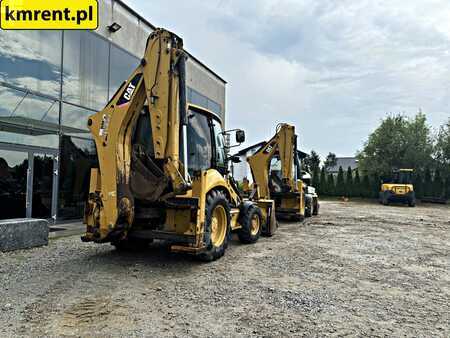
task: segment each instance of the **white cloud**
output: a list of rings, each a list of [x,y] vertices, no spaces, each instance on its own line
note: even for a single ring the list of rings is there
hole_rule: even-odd
[[[448,81],[450,73],[450,4],[447,0],[411,1],[404,0],[388,1],[276,0],[242,1],[237,0],[145,1],[134,0],[128,2],[141,13],[148,14],[148,21],[172,30],[184,38],[187,49],[214,69],[229,82],[227,89],[227,126],[232,127],[243,127],[247,132],[249,144],[268,138],[273,133],[276,123],[284,121],[294,123],[300,135],[300,147],[305,150],[316,149],[323,155],[330,151],[343,155],[353,155],[387,112],[403,112],[412,115],[422,108],[434,128],[449,117],[450,91]]]

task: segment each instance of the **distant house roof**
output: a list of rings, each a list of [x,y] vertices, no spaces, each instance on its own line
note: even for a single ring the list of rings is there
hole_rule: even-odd
[[[298,155],[300,159],[303,159],[307,157],[308,155],[308,154],[299,150],[297,150]]]
[[[266,142],[264,141],[258,143],[245,148],[239,151],[238,153],[234,154],[234,156],[239,156],[246,155],[249,151],[255,149],[253,148],[258,148],[258,149],[266,144]]]
[[[340,168],[341,166],[344,171],[348,169],[348,167],[351,167],[352,171],[358,168],[358,160],[354,157],[338,157],[336,158],[337,162],[336,165],[332,167],[327,170],[329,173],[337,173],[339,170],[339,166]]]

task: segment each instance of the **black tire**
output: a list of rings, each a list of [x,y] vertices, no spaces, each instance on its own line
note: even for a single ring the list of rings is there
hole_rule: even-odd
[[[301,222],[305,221],[306,216],[302,215],[293,215],[291,219],[296,222]],[[305,208],[305,212],[306,214],[306,210]]]
[[[316,216],[319,214],[319,203],[317,198],[314,198],[313,201],[313,209],[312,213],[315,217]]]
[[[229,204],[224,194],[221,192],[214,190],[207,194],[206,200],[205,217],[204,242],[207,249],[196,257],[201,260],[207,262],[213,261],[223,256],[228,245],[228,241],[230,236],[230,209]],[[222,241],[218,245],[214,244],[211,235],[213,214],[216,208],[221,208],[225,209],[226,224],[225,235]]]
[[[307,218],[312,216],[312,201],[311,199],[307,199],[305,202],[305,217]]]
[[[305,199],[305,206],[304,217],[307,218],[312,216],[312,215],[313,197],[310,195],[306,195],[306,194],[304,195]]]
[[[408,202],[408,206],[411,207],[415,207],[415,199],[410,199]]]
[[[240,215],[239,224],[243,227],[238,230],[237,234],[239,239],[241,243],[247,244],[251,244],[256,242],[260,237],[263,224],[262,225],[263,220],[262,213],[259,207],[252,205],[246,211],[243,215]],[[259,227],[257,230],[252,228],[252,223],[255,217],[258,217]]]
[[[388,195],[384,194],[382,200],[382,204],[386,206],[389,205],[389,201],[387,196]]]

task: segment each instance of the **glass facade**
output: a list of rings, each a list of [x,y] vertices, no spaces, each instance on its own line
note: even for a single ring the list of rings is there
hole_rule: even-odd
[[[103,108],[109,98],[128,77],[139,63],[139,59],[96,33],[85,31],[0,31],[0,219],[26,216],[49,218],[56,215],[58,219],[80,219],[83,215],[84,203],[88,194],[90,168],[96,165],[95,146],[86,125],[88,116]],[[204,107],[218,114],[222,112],[221,106],[193,89],[187,88],[188,102]],[[196,166],[205,160],[196,157]]]
[[[74,137],[76,136],[63,135],[61,139],[61,146],[60,155],[61,161],[59,173],[58,215],[58,219],[73,219],[82,217],[84,208],[84,203],[87,199],[90,174],[90,168],[98,166],[97,162],[95,144],[93,140],[86,138]]]
[[[110,67],[109,90],[109,96],[111,97],[117,90],[123,82],[127,80],[130,75],[135,69],[139,63],[139,59],[131,55],[125,51],[113,45],[111,47]]]
[[[1,30],[0,35],[0,81],[19,87],[45,94],[49,96],[58,97],[60,90],[60,81],[62,41],[62,31],[9,31]]]
[[[54,157],[47,154],[34,154],[33,165],[33,178],[32,201],[32,217],[37,218],[43,218],[48,219],[52,217],[52,203],[53,181]]]
[[[3,218],[22,218],[26,216],[26,203],[27,181],[28,155],[26,152],[8,151],[0,149],[0,213]]]
[[[102,109],[108,99],[109,47],[109,42],[87,31],[65,31],[64,36],[63,80],[63,87],[62,96],[64,101],[88,108],[97,110]]]

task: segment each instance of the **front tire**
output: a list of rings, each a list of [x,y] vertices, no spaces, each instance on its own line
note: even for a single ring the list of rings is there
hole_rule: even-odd
[[[227,247],[230,234],[230,208],[227,200],[224,194],[221,192],[214,190],[207,194],[205,211],[206,215],[204,234],[204,241],[206,248],[206,250],[198,255],[198,258],[203,261],[208,262],[213,261],[223,256]]]
[[[312,214],[315,216],[317,216],[319,213],[319,203],[317,198],[314,198],[313,201],[313,210]]]
[[[305,201],[305,217],[308,218],[312,216],[312,204],[313,206],[312,198],[308,197]]]
[[[262,226],[262,219],[263,221],[262,213],[259,207],[252,205],[246,211],[244,215],[241,215],[239,222],[242,228],[238,230],[238,236],[241,243],[248,244],[255,243],[259,238],[261,234]]]

